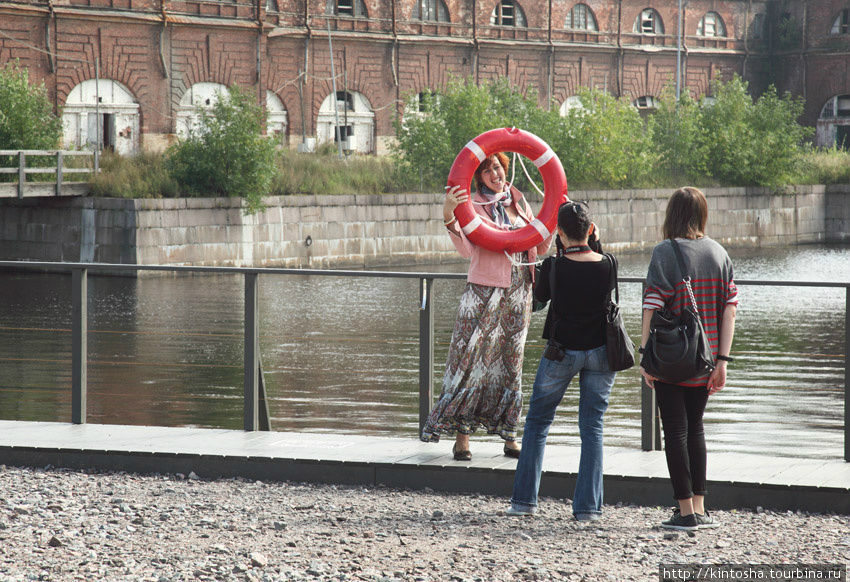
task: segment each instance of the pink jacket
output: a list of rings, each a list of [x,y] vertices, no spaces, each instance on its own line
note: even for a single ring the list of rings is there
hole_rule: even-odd
[[[478,246],[471,242],[462,231],[456,221],[448,227],[450,238],[460,255],[470,259],[467,281],[471,283],[495,287],[510,288],[512,264],[503,252],[494,252]],[[521,192],[512,187],[511,192],[513,200],[512,206],[517,213],[527,224],[534,218],[531,209]],[[538,255],[547,252],[554,236],[550,236],[539,244],[528,251],[528,262],[535,262]],[[486,205],[473,205],[476,211],[491,227],[498,228],[490,218]],[[486,201],[482,194],[475,192],[472,197],[473,201],[480,202]],[[530,269],[533,281],[534,269]]]

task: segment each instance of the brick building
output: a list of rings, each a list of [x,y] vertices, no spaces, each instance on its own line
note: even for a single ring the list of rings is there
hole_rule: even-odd
[[[44,82],[58,109],[62,107],[66,145],[93,143],[99,130],[104,143],[122,152],[161,148],[191,126],[199,108],[211,105],[220,89],[235,84],[251,88],[269,111],[269,129],[288,145],[333,140],[337,124],[353,150],[383,152],[392,134],[392,118],[403,110],[403,101],[427,89],[438,89],[452,76],[485,79],[507,76],[516,86],[537,88],[541,106],[562,106],[583,86],[595,86],[649,109],[666,84],[673,84],[680,55],[682,87],[697,96],[710,95],[713,76],[742,75],[756,94],[772,83],[806,99],[805,123],[818,126],[818,140],[828,144],[847,135],[850,116],[850,0],[690,0],[684,3],[680,51],[678,0],[20,0],[0,2],[0,63],[15,59],[28,68],[32,79]]]

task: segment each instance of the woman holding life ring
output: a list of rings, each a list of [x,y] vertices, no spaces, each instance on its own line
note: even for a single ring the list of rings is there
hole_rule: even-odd
[[[504,455],[516,458],[520,455],[516,440],[516,429],[522,406],[521,378],[524,346],[531,314],[533,267],[538,255],[547,251],[552,241],[551,234],[527,250],[512,253],[490,250],[473,243],[461,228],[455,215],[455,209],[471,200],[477,218],[493,230],[506,233],[531,225],[535,219],[529,205],[521,192],[507,183],[509,159],[503,152],[486,155],[474,171],[475,191],[470,195],[462,184],[447,187],[443,210],[444,222],[451,240],[460,254],[470,260],[466,287],[462,295],[449,349],[441,394],[422,432],[421,440],[436,442],[443,433],[455,435],[454,460],[471,461],[469,437],[480,425],[489,434],[498,434],[504,441]]]

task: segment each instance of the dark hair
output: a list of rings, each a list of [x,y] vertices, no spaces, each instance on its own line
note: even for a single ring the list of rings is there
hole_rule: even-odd
[[[495,156],[497,160],[503,168],[506,174],[507,174],[510,165],[510,161],[507,155],[502,152],[497,152],[485,158],[485,160],[480,163],[474,173],[474,178],[477,190],[481,190],[484,183],[481,176],[484,170],[490,166],[491,158]]]
[[[680,238],[697,238],[704,235],[708,214],[707,202],[705,196],[699,189],[692,187],[685,187],[675,190],[668,203],[662,232],[665,239]]]
[[[588,234],[592,221],[586,204],[579,202],[568,202],[561,205],[558,212],[558,225],[569,239],[576,241],[583,240]]]

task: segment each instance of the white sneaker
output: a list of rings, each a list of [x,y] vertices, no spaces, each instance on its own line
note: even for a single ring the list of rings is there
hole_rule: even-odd
[[[510,516],[533,516],[536,512],[536,507],[518,508],[511,506],[505,511],[505,515]]]

